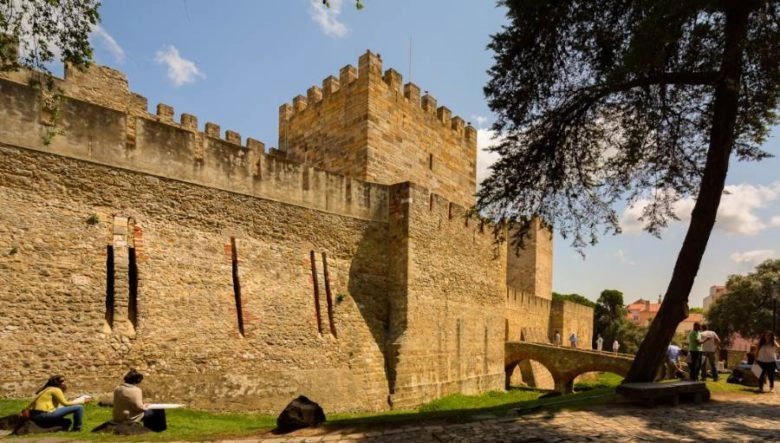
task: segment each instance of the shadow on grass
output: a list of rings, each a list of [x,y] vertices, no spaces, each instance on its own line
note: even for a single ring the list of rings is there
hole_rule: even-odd
[[[537,389],[517,387],[509,389],[505,395],[515,393],[528,393],[529,399],[482,406],[465,406],[461,408],[453,408],[449,407],[445,410],[430,410],[430,406],[424,406],[419,410],[395,411],[363,416],[334,414],[320,427],[327,432],[340,431],[338,432],[351,431],[358,432],[366,429],[379,430],[404,426],[427,426],[461,424],[482,420],[516,416],[548,409],[552,413],[562,409],[574,409],[612,401],[616,398],[614,386],[609,387],[590,387],[579,392],[564,396],[543,397],[551,391],[541,391]]]

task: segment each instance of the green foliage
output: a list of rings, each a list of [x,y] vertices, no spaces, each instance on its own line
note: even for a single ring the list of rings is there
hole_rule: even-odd
[[[596,303],[579,294],[575,293],[569,294],[561,294],[554,292],[552,294],[552,301],[567,301],[580,304],[586,306],[593,308],[596,306]]]
[[[623,296],[622,292],[616,290],[609,289],[602,291],[594,309],[594,333],[602,333],[603,336],[605,330],[611,325],[621,321],[625,321],[627,313],[623,303]],[[608,338],[605,335],[605,340]]]
[[[501,155],[478,193],[478,208],[496,218],[520,222],[538,214],[564,235],[572,235],[576,248],[595,243],[600,227],[619,234],[619,217],[613,207],[617,201],[651,199],[643,214],[646,229],[657,236],[674,215],[672,204],[684,196],[697,196],[707,156],[709,132],[715,111],[715,93],[722,76],[726,14],[749,13],[750,27],[744,38],[744,77],[733,136],[737,158],[755,160],[769,156],[758,147],[767,137],[767,128],[778,121],[776,113],[780,87],[780,28],[777,24],[780,8],[779,2],[761,1],[742,2],[742,7],[724,12],[724,5],[735,2],[658,0],[654,2],[525,0],[504,0],[509,23],[493,37],[489,47],[496,54],[485,91],[490,107],[498,116],[494,129],[506,137],[493,151]]]
[[[777,316],[776,321],[780,324],[780,304],[776,301],[780,296],[780,259],[770,259],[758,265],[753,272],[746,275],[730,275],[727,281],[726,286],[728,292],[721,296],[709,309],[706,316],[709,327],[718,332],[722,341],[727,342],[732,333],[738,333],[744,337],[752,337],[772,328],[773,322],[773,309],[777,309]]]
[[[100,2],[96,0],[74,0],[64,1],[42,0],[0,0],[0,71],[16,70],[23,67],[49,73],[46,64],[58,58],[80,68],[85,66],[92,60],[92,51],[89,41],[89,35],[93,27],[98,23]],[[19,44],[19,54],[13,49]]]
[[[699,307],[693,307],[688,309],[690,314],[696,313],[703,314],[704,312],[703,308]]]
[[[604,346],[605,350],[611,350],[612,343],[616,338],[620,344],[620,352],[635,354],[647,332],[646,328],[638,326],[628,320],[622,291],[607,289],[602,291],[594,309],[594,321],[593,326],[594,336],[601,334],[604,340]]]
[[[780,2],[772,0],[628,1],[503,0],[509,22],[488,44],[495,54],[485,91],[489,106],[498,115],[493,128],[503,141],[491,150],[499,156],[478,192],[476,210],[493,220],[528,225],[531,217],[539,216],[581,251],[604,233],[621,233],[617,203],[642,204],[643,229],[656,236],[676,217],[675,203],[686,196],[695,198],[689,227],[665,295],[665,302],[654,320],[626,379],[630,381],[651,381],[677,325],[682,320],[692,286],[713,229],[731,158],[758,161],[771,155],[760,149],[771,127],[780,120],[777,110],[780,99]]]
[[[92,226],[93,226],[99,223],[100,221],[99,217],[98,215],[93,213],[86,219],[86,224]]]

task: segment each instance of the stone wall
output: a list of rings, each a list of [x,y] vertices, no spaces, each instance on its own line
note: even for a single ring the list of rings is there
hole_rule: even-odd
[[[573,302],[565,301],[552,301],[550,317],[550,336],[552,337],[556,329],[561,332],[562,345],[566,346],[570,346],[569,337],[572,332],[576,333],[578,340],[578,348],[585,349],[593,349],[593,308]]]
[[[400,320],[391,325],[389,344],[398,356],[394,363],[395,382],[391,384],[393,406],[408,407],[455,392],[470,394],[503,389],[504,315],[505,267],[503,246],[496,246],[489,232],[477,221],[467,218],[464,209],[415,185],[406,183],[393,186],[390,222],[391,238],[401,239],[406,255],[398,258],[395,266],[403,271],[390,273],[392,280],[397,275],[406,288],[404,297],[399,298],[391,291],[392,317]],[[405,230],[404,235],[393,236]]]
[[[122,73],[98,66],[84,73],[70,69],[54,84],[64,95],[30,89],[28,72],[0,74],[0,308],[0,352],[8,363],[0,377],[4,396],[27,397],[50,373],[66,373],[74,391],[107,394],[130,366],[146,373],[145,392],[150,400],[182,402],[198,409],[279,411],[292,397],[305,393],[331,411],[377,410],[413,406],[454,392],[477,393],[504,387],[504,341],[524,332],[535,341],[550,321],[550,303],[535,294],[549,292],[552,256],[522,259],[531,265],[514,272],[505,246],[494,243],[490,228],[465,214],[472,201],[476,133],[443,108],[433,112],[436,101],[407,84],[405,98],[399,96],[400,76],[390,70],[380,80],[381,62],[369,52],[361,58],[359,70],[346,66],[337,82],[333,77],[280,111],[280,137],[300,136],[288,151],[265,153],[264,144],[208,122],[201,131],[195,116],[183,113],[176,123],[172,106],[158,104],[155,115],[147,113],[147,99],[130,91]],[[509,302],[509,275],[531,282],[534,289],[515,304]],[[538,242],[523,254],[551,254],[551,243]],[[569,312],[562,322],[580,319]]]
[[[306,393],[329,410],[378,410],[386,408],[387,386],[383,354],[386,305],[377,299],[386,291],[387,224],[333,215],[265,200],[11,147],[4,145],[0,153],[0,198],[5,203],[0,215],[0,278],[2,313],[0,351],[8,365],[0,377],[5,395],[26,396],[51,373],[65,373],[78,391],[107,392],[131,365],[146,373],[145,389],[159,401],[183,402],[200,408],[279,410],[294,396]],[[136,249],[138,277],[136,326],[128,316],[128,293],[117,288],[113,323],[107,322],[107,244],[115,248],[115,281],[127,280],[123,243]],[[323,283],[321,253],[326,252],[331,293],[345,298],[333,305],[333,323],[338,336],[330,334],[324,291],[320,291],[321,316],[326,326],[321,334],[317,327],[310,250],[317,254],[320,287]],[[239,334],[234,289],[231,273],[230,237],[236,240],[244,334]]]

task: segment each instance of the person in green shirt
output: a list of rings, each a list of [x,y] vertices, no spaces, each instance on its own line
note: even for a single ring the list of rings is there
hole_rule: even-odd
[[[44,428],[59,427],[65,430],[80,431],[83,423],[84,409],[83,403],[88,400],[83,400],[70,401],[65,397],[64,393],[67,389],[65,377],[61,375],[54,375],[48,379],[46,383],[36,393],[36,398],[29,404],[30,412],[30,419],[37,425]],[[72,428],[70,419],[64,418],[69,415],[73,416]]]
[[[689,346],[689,351],[691,364],[690,365],[690,379],[695,382],[698,378],[702,361],[702,344],[710,339],[708,338],[702,338],[701,333],[701,324],[698,322],[694,322],[693,329],[689,334],[688,338]]]

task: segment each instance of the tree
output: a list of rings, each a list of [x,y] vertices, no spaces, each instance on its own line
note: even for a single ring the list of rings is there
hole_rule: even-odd
[[[498,115],[494,128],[504,138],[493,150],[500,155],[478,193],[476,209],[488,217],[527,226],[536,214],[568,238],[578,250],[597,241],[598,233],[621,232],[615,203],[649,200],[642,217],[646,230],[656,236],[675,217],[673,203],[686,196],[696,197],[691,219],[661,306],[625,380],[651,381],[678,324],[686,317],[688,297],[713,228],[731,156],[741,160],[760,160],[770,155],[760,149],[771,125],[778,122],[776,111],[780,89],[780,3],[776,0],[607,0],[601,1],[503,0],[509,22],[488,45],[496,53],[485,92],[491,109]]]
[[[778,315],[777,297],[780,293],[780,259],[766,261],[755,267],[755,272],[744,275],[730,275],[726,284],[727,292],[722,296],[711,306],[706,315],[707,321],[712,330],[719,331],[725,342],[734,332],[746,337],[754,337],[766,330],[777,328]]]
[[[614,337],[614,331],[609,332],[613,326],[622,320],[625,321],[627,312],[624,305],[622,292],[612,289],[608,289],[601,292],[594,309],[594,319],[593,330],[594,334],[601,334],[606,340],[611,341]]]
[[[602,291],[595,305],[593,327],[594,335],[602,334],[608,349],[616,338],[621,345],[620,352],[631,353],[635,353],[646,333],[646,329],[635,324],[628,320],[627,313],[622,292],[614,289],[607,289]]]
[[[23,67],[48,73],[47,63],[59,59],[79,67],[85,67],[92,59],[92,51],[89,41],[89,34],[99,20],[98,9],[101,3],[97,0],[0,0],[0,72],[16,70]],[[16,53],[17,45],[22,53]]]

